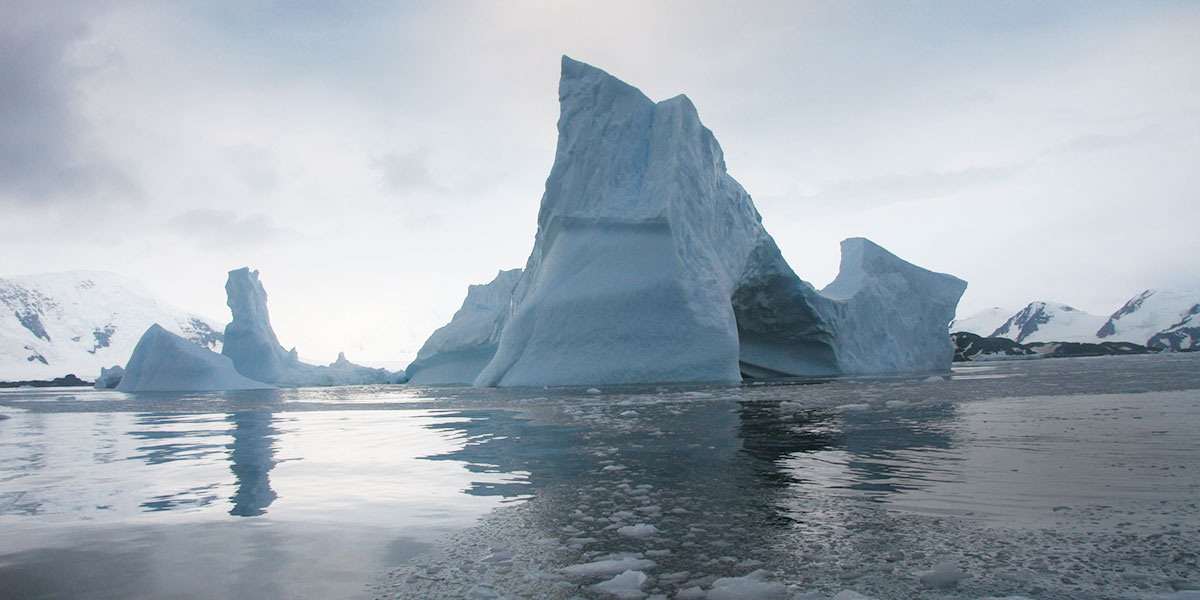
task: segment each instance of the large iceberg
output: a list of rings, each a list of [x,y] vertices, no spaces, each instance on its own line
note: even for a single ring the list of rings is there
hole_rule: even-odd
[[[237,372],[231,360],[226,356],[214,352],[168,331],[158,324],[153,324],[143,335],[137,344],[125,368],[117,390],[124,392],[208,391],[257,389],[268,389],[274,386],[248,378]]]
[[[502,271],[487,285],[469,285],[466,299],[448,324],[435,331],[420,349],[415,360],[406,369],[409,384],[436,385],[456,383],[471,384],[482,370],[492,359],[496,351],[499,337],[508,316],[510,299],[521,274],[520,269]]]
[[[726,171],[721,149],[685,95],[655,103],[636,89],[595,68],[563,56],[556,158],[542,199],[533,251],[513,290],[493,357],[474,380],[475,385],[502,386],[666,382],[735,381],[744,376],[788,376],[949,369],[952,353],[947,326],[966,284],[959,279],[914,267],[863,238],[844,241],[842,274],[822,293],[800,279],[788,266],[745,190]],[[479,329],[458,333],[461,339],[489,339],[490,333]],[[427,344],[426,364],[436,362],[439,344]]]

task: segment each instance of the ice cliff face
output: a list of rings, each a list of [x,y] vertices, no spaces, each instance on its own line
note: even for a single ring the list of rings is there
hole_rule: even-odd
[[[933,371],[947,369],[954,350],[947,333],[959,299],[966,289],[966,282],[951,276],[929,271],[902,260],[881,247],[863,238],[852,238],[842,242],[842,259],[838,277],[820,293],[836,302],[837,312],[827,317],[835,326],[835,347],[840,370],[850,373]]]
[[[487,285],[471,285],[462,306],[447,325],[435,331],[421,348],[415,360],[406,369],[409,383],[425,385],[456,383],[471,384],[495,354],[499,337],[508,316],[510,299],[521,274],[520,268],[501,272]]]
[[[136,282],[112,273],[93,271],[72,271],[0,279],[0,380],[46,380],[72,373],[86,379],[98,374],[101,368],[126,361],[145,330],[155,323],[206,348],[221,348],[221,329],[215,322],[172,306],[157,298]]]
[[[236,371],[230,359],[169,332],[155,323],[143,335],[137,344],[125,368],[120,382],[116,387],[117,391],[132,392],[216,391],[221,390],[267,389],[273,386],[244,377]]]
[[[959,279],[918,269],[865,240],[848,240],[843,247],[843,272],[824,296],[794,274],[763,227],[748,193],[727,173],[721,149],[687,97],[679,96],[656,104],[639,91],[600,70],[564,57],[559,92],[561,108],[557,154],[543,195],[533,251],[512,292],[509,313],[498,338],[494,355],[475,379],[475,384],[500,386],[740,380],[741,375],[801,375],[948,368],[952,352],[946,328],[965,285]],[[491,330],[473,327],[455,335],[464,340],[490,340]],[[424,361],[431,365],[447,343],[431,338]],[[492,328],[497,319],[480,319]]]

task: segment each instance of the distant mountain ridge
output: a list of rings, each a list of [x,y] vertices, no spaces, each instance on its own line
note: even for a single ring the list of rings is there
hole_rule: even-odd
[[[212,320],[168,304],[142,288],[137,282],[113,273],[98,271],[71,271],[38,274],[0,279],[0,381],[46,380],[72,373],[86,380],[98,375],[101,367],[125,364],[142,334],[154,323],[201,346],[220,351],[223,326]]]
[[[1003,310],[993,307],[951,322],[951,331],[972,333],[983,337],[1006,338],[1019,343],[1071,342],[1084,343],[1118,342],[1139,344],[1158,349],[1183,350],[1200,350],[1200,292],[1172,291],[1149,289],[1134,296],[1107,318],[1082,311],[1065,304],[1042,301],[1032,302],[1003,321],[996,323]]]

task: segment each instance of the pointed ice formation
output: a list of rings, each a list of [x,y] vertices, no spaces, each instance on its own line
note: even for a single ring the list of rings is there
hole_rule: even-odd
[[[435,331],[426,342],[406,370],[409,384],[433,385],[453,383],[471,384],[495,354],[499,337],[508,316],[510,298],[522,272],[519,268],[501,272],[487,285],[471,285],[462,306],[447,325]]]
[[[210,391],[227,390],[266,389],[274,386],[247,378],[238,373],[228,357],[211,351],[166,330],[158,324],[153,324],[145,333],[136,346],[125,368],[120,382],[116,387],[117,391],[130,392]]]
[[[656,103],[631,86],[594,67],[563,57],[557,154],[543,195],[533,251],[515,286],[494,355],[475,380],[476,385],[504,386],[658,382],[737,381],[742,375],[775,376],[949,369],[952,350],[946,330],[965,282],[914,267],[865,240],[848,240],[843,246],[843,272],[824,296],[794,274],[765,228],[748,194],[726,171],[721,149],[685,95]],[[424,361],[433,365],[443,345],[431,338]],[[456,334],[463,339],[491,339],[481,328]]]
[[[259,279],[259,272],[245,267],[228,272],[226,287],[227,303],[234,319],[226,326],[222,354],[230,358],[239,373],[254,380],[270,383],[277,381],[285,374],[289,365],[289,354],[279,343],[271,325],[267,308],[267,295]]]

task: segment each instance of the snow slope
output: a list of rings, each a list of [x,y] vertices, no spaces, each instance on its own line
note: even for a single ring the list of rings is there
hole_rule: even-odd
[[[448,324],[435,331],[425,343],[406,370],[410,383],[425,385],[456,383],[471,384],[495,354],[499,337],[508,316],[510,299],[521,274],[521,268],[499,272],[489,284],[469,286],[466,299]]]
[[[764,228],[749,195],[726,171],[722,151],[685,95],[655,103],[635,88],[595,68],[563,56],[558,148],[542,201],[533,251],[512,293],[510,312],[499,336],[495,355],[475,380],[476,385],[502,386],[739,380],[743,372],[757,376],[948,369],[952,352],[946,328],[965,283],[911,266],[864,239],[843,244],[844,278],[826,297],[795,275]],[[906,310],[920,315],[898,322],[889,321]],[[867,335],[889,347],[871,351]],[[939,320],[930,331],[915,331]],[[487,338],[479,329],[470,337]]]
[[[1005,319],[1003,310],[998,308],[988,309],[953,322],[950,330],[954,332],[967,332],[988,337],[1004,337],[1023,343],[1050,342],[1076,342],[1080,343],[1125,342],[1154,347],[1187,350],[1200,348],[1200,316],[1200,292],[1175,291],[1147,289],[1132,298],[1106,319],[1059,303],[1041,301],[1033,302]]]
[[[995,307],[990,307],[964,317],[958,318],[952,321],[949,328],[951,332],[965,332],[987,337],[1018,311],[1009,308]]]
[[[1104,317],[1084,312],[1065,304],[1040,301],[1031,303],[1006,321],[992,333],[989,337],[1004,337],[1020,343],[1063,341],[1096,341],[1096,332],[1104,322]]]
[[[1180,325],[1189,314],[1194,314],[1196,305],[1200,305],[1200,292],[1191,292],[1148,289],[1132,298],[1112,315],[1096,332],[1097,337],[1106,341],[1121,341],[1143,344],[1160,333]]]
[[[221,348],[221,327],[215,321],[183,310],[161,301],[136,282],[112,273],[92,270],[40,274],[0,279],[0,380],[46,380],[72,373],[84,379],[96,378],[102,367],[125,364],[143,333],[155,323],[206,348],[216,350]]]

